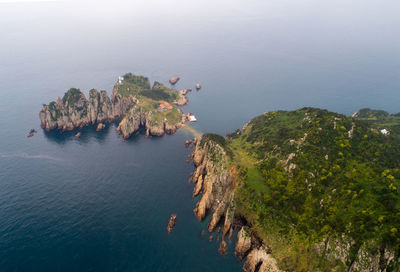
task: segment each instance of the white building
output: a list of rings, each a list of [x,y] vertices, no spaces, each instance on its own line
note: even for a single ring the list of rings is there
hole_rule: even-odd
[[[120,85],[124,79],[122,76],[119,76],[118,81]]]
[[[383,129],[379,131],[384,135],[388,135],[389,133],[390,132],[386,129]]]
[[[192,122],[196,122],[197,120],[194,115],[190,115],[188,118],[189,121]]]

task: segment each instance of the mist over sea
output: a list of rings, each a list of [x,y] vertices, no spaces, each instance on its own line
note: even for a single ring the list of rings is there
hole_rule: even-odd
[[[43,103],[52,101],[72,87],[80,88],[86,95],[91,88],[104,89],[110,94],[118,76],[128,72],[148,76],[152,82],[156,80],[167,84],[169,78],[176,75],[182,77],[176,88],[193,88],[198,81],[204,88],[189,94],[189,103],[182,111],[195,113],[198,120],[193,126],[201,132],[216,132],[223,135],[243,126],[249,119],[264,112],[278,109],[291,110],[307,106],[319,107],[350,115],[363,106],[386,110],[391,113],[400,112],[400,16],[400,2],[393,0],[322,1],[318,0],[180,1],[41,1],[15,2],[1,0],[0,8],[0,271],[241,271],[241,264],[233,255],[235,238],[230,242],[228,255],[221,257],[217,251],[219,244],[200,234],[209,221],[197,222],[192,212],[196,202],[192,197],[193,184],[188,182],[193,165],[185,163],[190,152],[182,143],[193,136],[183,129],[173,136],[146,138],[141,134],[125,142],[115,133],[115,124],[109,124],[105,130],[98,133],[91,127],[83,129],[80,140],[74,139],[74,132],[60,134],[56,132],[46,133],[40,129],[39,112]],[[166,229],[170,213],[179,214],[176,227],[169,236]],[[32,127],[39,132],[32,138],[25,137]]]

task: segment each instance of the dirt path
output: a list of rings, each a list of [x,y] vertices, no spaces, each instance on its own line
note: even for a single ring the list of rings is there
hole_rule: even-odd
[[[199,131],[198,131],[194,128],[186,124],[182,126],[182,129],[184,129],[188,131],[192,134],[193,134],[193,136],[199,139],[202,135],[203,134]]]

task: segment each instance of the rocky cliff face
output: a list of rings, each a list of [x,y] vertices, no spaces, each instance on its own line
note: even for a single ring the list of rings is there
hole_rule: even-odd
[[[100,93],[94,89],[90,91],[89,95],[87,111],[88,116],[91,124],[106,122],[114,120],[113,113],[113,107],[109,97],[108,96],[106,91],[101,91]]]
[[[64,131],[71,130],[77,127],[81,127],[86,126],[90,123],[90,117],[88,114],[88,102],[84,94],[77,89],[70,89],[66,94],[63,99],[58,98],[56,102],[52,102],[48,105],[43,105],[42,109],[40,112],[41,127],[46,129],[48,131],[54,129],[59,129]]]
[[[180,90],[178,91],[179,99],[177,99],[176,103],[178,106],[182,106],[187,104],[188,100],[186,96],[187,92],[188,92],[185,88],[184,90]]]
[[[261,247],[252,249],[250,253],[249,253],[243,266],[243,270],[247,272],[280,272],[275,259],[269,254],[267,253],[267,249],[262,246]]]
[[[220,252],[226,252],[225,235],[235,227],[238,231],[238,221],[245,225],[245,220],[238,220],[242,215],[235,215],[235,205],[234,201],[235,191],[238,185],[238,173],[230,158],[228,146],[222,137],[218,138],[213,134],[211,138],[217,139],[204,139],[206,135],[198,141],[192,155],[192,159],[196,167],[191,179],[195,186],[193,193],[193,197],[200,195],[200,199],[193,211],[196,218],[200,221],[206,217],[207,213],[211,213],[211,218],[208,225],[208,231],[212,233],[218,224],[223,225],[222,238]],[[351,252],[352,245],[356,242],[345,234],[340,238],[326,237],[321,244],[315,244],[313,249],[316,255],[327,260],[333,264],[341,262],[347,271],[358,271],[362,272],[375,271],[398,271],[395,264],[400,262],[400,258],[395,248],[381,246],[377,250],[375,244],[362,244],[357,252]],[[235,254],[239,260],[246,258],[243,267],[245,272],[262,271],[276,272],[280,271],[277,261],[273,256],[273,251],[267,244],[258,237],[253,228],[251,233],[249,226],[241,226],[240,230],[237,235],[237,242],[235,248]],[[351,258],[355,261],[348,263],[350,254],[356,254],[356,258]]]
[[[233,202],[234,198],[234,192],[238,184],[238,180],[236,178],[238,174],[235,167],[229,167],[227,159],[227,152],[223,146],[214,141],[202,139],[196,142],[197,144],[192,156],[196,169],[192,176],[192,180],[196,185],[193,192],[193,197],[201,193],[201,197],[193,211],[195,216],[199,221],[203,220],[208,211],[212,213],[211,219],[208,225],[208,231],[212,232],[219,223],[223,224],[222,239],[220,249],[226,249],[225,235],[233,229],[233,224],[235,215],[235,211]],[[259,271],[268,272],[278,272],[280,271],[274,258],[269,253],[267,247],[262,244],[259,239],[250,233],[247,227],[242,227],[238,233],[238,237],[235,249],[235,254],[240,260],[247,256],[243,269],[247,272]]]
[[[235,249],[235,254],[238,259],[241,260],[245,257],[251,248],[252,245],[251,240],[251,235],[247,229],[247,228],[243,226],[239,232],[238,231],[237,241]]]
[[[119,82],[114,87],[112,95],[110,99],[106,91],[99,92],[94,89],[89,92],[89,100],[85,96],[79,89],[71,89],[64,95],[63,99],[58,98],[57,102],[52,102],[47,105],[43,105],[39,115],[41,122],[41,127],[48,131],[56,129],[64,131],[67,131],[86,126],[107,122],[120,121],[117,130],[124,138],[128,138],[140,128],[145,128],[147,137],[149,135],[160,136],[166,133],[172,134],[184,124],[185,120],[183,113],[179,110],[175,113],[183,115],[180,121],[174,122],[161,118],[155,114],[156,110],[152,111],[139,106],[139,101],[134,95],[124,96],[118,92]],[[154,88],[163,88],[162,84],[156,82]],[[187,99],[180,91],[179,95],[181,99]]]
[[[214,141],[210,140],[200,139],[197,143],[192,156],[196,169],[192,177],[192,181],[196,184],[194,189],[193,196],[201,194],[201,197],[193,211],[195,216],[199,221],[203,220],[208,211],[212,213],[211,219],[208,225],[208,231],[212,232],[219,223],[223,224],[222,239],[219,252],[226,252],[226,248],[225,235],[233,229],[234,213],[235,213],[233,201],[234,197],[234,192],[238,182],[236,178],[237,174],[235,167],[229,167],[227,159],[227,152],[224,147]],[[263,245],[257,239],[252,237],[248,230],[243,226],[238,234],[238,238],[235,250],[235,254],[240,260],[248,254],[246,261],[243,267],[246,272],[261,271],[279,272],[279,270],[275,260]]]
[[[111,97],[112,107],[112,116],[114,120],[121,120],[129,111],[132,106],[138,102],[137,98],[131,95],[132,96],[127,97],[123,96],[117,92],[118,84],[116,84],[113,89],[112,98]]]
[[[226,227],[224,226],[223,236],[228,232],[233,219],[233,215],[224,216],[232,212],[233,206],[232,208],[233,193],[235,186],[235,181],[232,175],[232,170],[228,170],[226,167],[226,152],[221,146],[211,141],[204,141],[200,140],[196,146],[193,156],[193,161],[197,167],[195,172],[193,175],[192,180],[196,185],[193,194],[195,196],[201,192],[201,198],[194,209],[194,213],[199,222],[203,219],[208,211],[212,211],[212,218],[208,226],[208,230],[212,232],[223,216],[226,218]]]
[[[180,123],[173,124],[169,124],[167,120],[158,120],[154,117],[152,112],[148,112],[139,106],[135,104],[129,111],[119,124],[117,130],[125,139],[130,137],[133,133],[137,131],[141,128],[145,129],[146,133],[146,136],[161,136],[165,134],[173,134],[184,124],[185,120],[183,117]]]

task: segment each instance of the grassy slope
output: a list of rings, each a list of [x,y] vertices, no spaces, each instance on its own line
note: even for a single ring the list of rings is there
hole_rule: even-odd
[[[124,96],[128,96],[132,95],[138,98],[140,108],[147,112],[152,112],[151,119],[149,121],[155,124],[161,124],[165,119],[169,124],[173,125],[181,122],[182,115],[178,108],[173,103],[178,97],[178,93],[175,91],[159,83],[155,88],[151,88],[150,83],[148,78],[141,76],[137,76],[130,74],[125,74],[122,83],[118,85],[117,94]],[[172,109],[161,112],[157,110],[160,104],[166,102],[170,103]]]
[[[334,268],[339,271],[343,270],[343,264],[334,262],[329,263],[323,258],[319,258],[314,254],[313,245],[322,242],[325,237],[329,237],[333,240],[345,233],[355,241],[352,257],[363,242],[369,241],[372,248],[382,245],[398,245],[400,241],[400,198],[399,193],[400,183],[399,162],[400,142],[395,131],[391,131],[391,135],[385,136],[370,127],[390,126],[390,130],[400,124],[400,117],[387,116],[373,123],[362,118],[354,119],[331,112],[309,108],[290,112],[283,111],[267,113],[253,119],[241,135],[233,134],[228,138],[227,147],[232,151],[231,164],[236,164],[240,170],[242,182],[236,193],[236,206],[238,212],[245,215],[259,235],[272,247],[274,255],[283,269],[301,271],[330,270]],[[353,138],[349,138],[349,132],[354,125]],[[297,165],[293,170],[288,170],[290,164]],[[294,157],[288,161],[289,156],[293,153]]]

